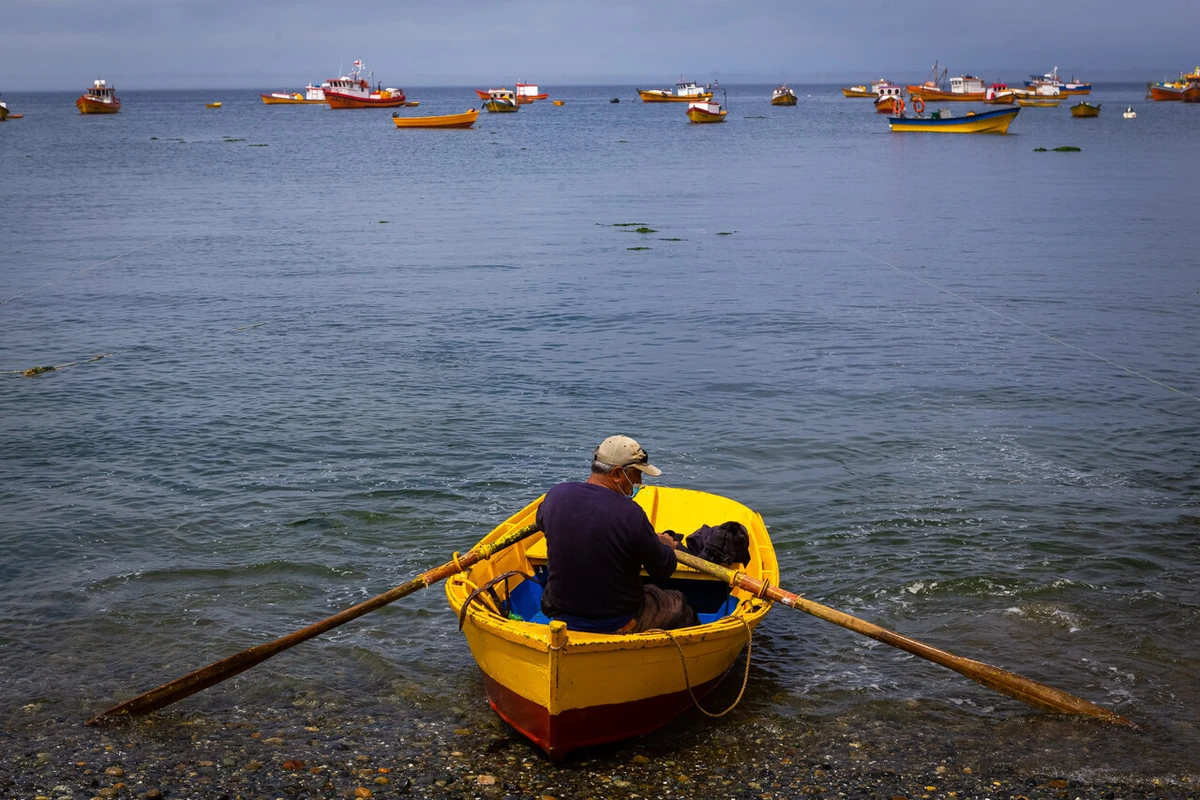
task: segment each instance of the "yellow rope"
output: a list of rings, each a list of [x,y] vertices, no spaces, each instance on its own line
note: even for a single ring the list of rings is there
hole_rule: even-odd
[[[645,632],[659,632],[664,634],[675,644],[680,656],[686,685],[690,696],[695,707],[707,716],[714,718],[722,717],[732,711],[740,702],[748,685],[752,648],[752,630],[744,618],[738,617],[732,617],[743,624],[747,633],[747,639],[746,662],[742,685],[737,696],[729,707],[718,713],[711,712],[702,707],[694,693],[690,679],[685,656],[682,647],[671,632],[663,629],[651,629]]]
[[[16,370],[0,371],[0,374],[17,375],[21,375],[25,377],[36,377],[42,374],[59,370],[87,363],[91,363],[113,355],[113,353],[101,353],[91,358],[52,366],[36,366],[21,370]]]

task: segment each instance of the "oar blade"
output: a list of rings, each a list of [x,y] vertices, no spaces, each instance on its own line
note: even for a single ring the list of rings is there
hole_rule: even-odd
[[[488,558],[538,531],[537,525],[528,525],[505,534],[493,542],[478,546],[460,557],[456,552],[451,561],[429,570],[408,582],[321,621],[268,643],[256,646],[220,660],[108,709],[87,720],[86,725],[99,725],[119,719],[142,715],[155,711],[239,674],[285,650],[421,589],[425,588]]]

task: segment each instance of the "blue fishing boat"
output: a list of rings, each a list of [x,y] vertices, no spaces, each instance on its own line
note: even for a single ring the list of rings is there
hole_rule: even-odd
[[[954,116],[946,111],[934,111],[928,116],[909,117],[905,116],[889,117],[889,125],[892,132],[984,133],[1007,133],[1008,127],[1020,111],[1020,107],[981,112],[970,112],[962,116]]]

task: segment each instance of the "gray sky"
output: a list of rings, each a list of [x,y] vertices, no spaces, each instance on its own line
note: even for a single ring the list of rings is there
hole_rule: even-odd
[[[668,85],[681,74],[699,82],[832,82],[886,77],[903,82],[923,81],[935,59],[951,71],[1011,82],[1057,65],[1062,73],[1090,80],[1159,80],[1200,64],[1200,0],[747,0],[543,0],[359,0],[352,2],[297,0],[0,0],[0,92],[82,88],[100,76],[119,88],[217,88],[292,89],[345,72],[360,57],[382,83],[393,86],[481,85],[522,80],[544,85],[603,83]]]

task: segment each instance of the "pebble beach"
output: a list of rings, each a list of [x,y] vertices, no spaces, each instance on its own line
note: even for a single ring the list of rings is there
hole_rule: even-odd
[[[658,735],[583,750],[556,764],[488,710],[397,708],[384,714],[358,717],[268,709],[217,714],[162,713],[101,728],[84,727],[81,720],[45,718],[35,704],[19,711],[0,732],[0,797],[60,800],[87,798],[239,798],[509,798],[744,798],[754,800],[801,797],[930,800],[934,798],[1107,798],[1192,798],[1200,796],[1197,771],[1148,764],[1150,772],[1134,774],[1109,767],[1109,748],[1125,746],[1103,725],[1035,715],[948,732],[935,720],[925,729],[907,722],[840,718],[809,722],[734,713],[732,721],[709,720],[693,710]],[[1028,752],[991,748],[993,735],[1020,741],[1019,728],[1028,727]],[[1061,726],[1064,735],[1049,737],[1046,726]],[[1044,747],[1052,738],[1060,752]]]

